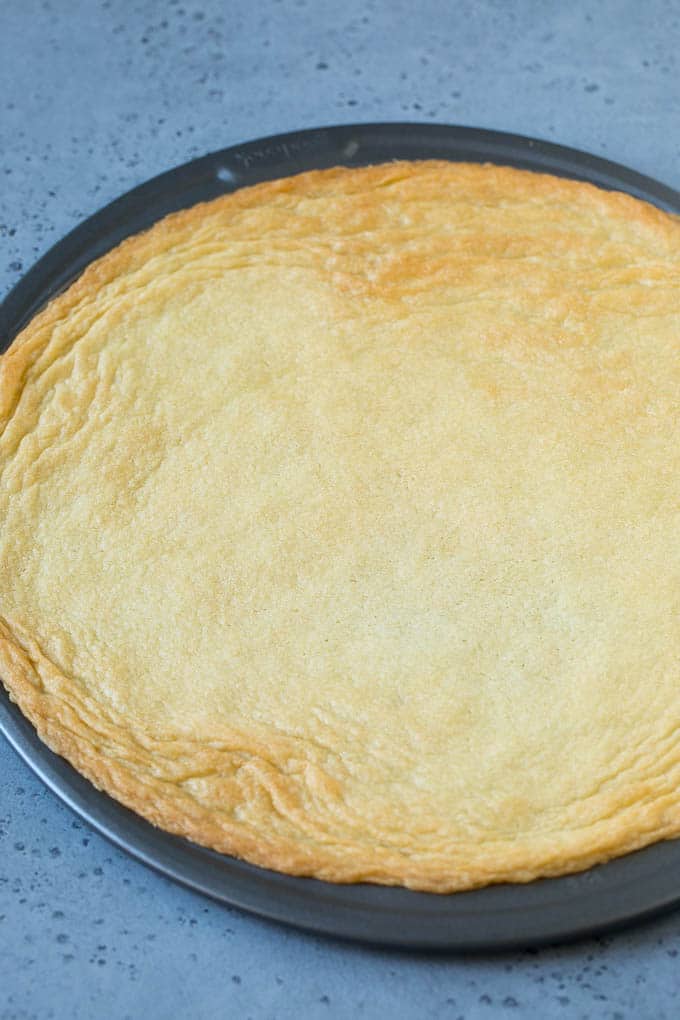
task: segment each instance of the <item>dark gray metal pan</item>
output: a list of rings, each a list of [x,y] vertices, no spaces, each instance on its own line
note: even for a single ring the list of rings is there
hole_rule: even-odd
[[[680,903],[680,841],[665,842],[573,876],[538,881],[525,885],[501,885],[466,893],[445,896],[367,885],[344,886],[280,875],[213,852],[160,831],[101,792],[43,744],[32,727],[0,687],[0,729],[30,767],[66,803],[105,837],[162,873],[215,899],[273,919],[335,936],[402,947],[459,950],[494,950],[578,938],[645,918]],[[396,159],[440,158],[505,164],[586,180],[603,187],[626,191],[671,212],[680,213],[680,193],[619,165],[565,147],[510,134],[453,126],[396,123],[356,125],[315,129],[263,139],[216,152],[168,172],[129,192],[84,222],[46,254],[12,290],[0,308],[0,350],[4,349],[27,321],[91,262],[125,237],[147,227],[167,213],[259,181],[339,164],[362,165]]]

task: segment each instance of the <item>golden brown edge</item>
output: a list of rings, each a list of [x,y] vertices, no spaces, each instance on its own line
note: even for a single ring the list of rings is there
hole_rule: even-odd
[[[446,894],[500,882],[520,882],[576,872],[658,841],[680,835],[680,804],[642,804],[622,817],[605,818],[602,823],[573,832],[568,842],[549,835],[532,855],[510,843],[468,868],[454,853],[444,862],[430,864],[396,852],[371,853],[364,848],[343,848],[339,854],[321,846],[303,848],[297,840],[254,836],[237,825],[216,825],[212,812],[172,784],[163,784],[161,789],[142,779],[119,761],[103,756],[87,724],[71,728],[63,723],[60,703],[44,688],[32,656],[8,625],[0,622],[0,675],[9,694],[49,748],[67,760],[95,786],[160,828],[219,851],[286,874],[311,876],[338,883],[372,882]],[[207,206],[231,205],[235,211],[250,207],[268,194],[295,194],[333,178],[339,187],[360,178],[377,186],[413,172],[413,166],[434,170],[455,167],[462,176],[479,173],[480,165],[430,161],[388,163],[350,171],[343,167],[314,171],[251,186],[167,216],[145,232],[129,238],[90,265],[68,289],[50,302],[20,333],[0,359],[0,437],[8,423],[55,324],[113,280],[135,270],[162,240],[166,248],[188,227],[200,220]],[[676,228],[676,218],[621,192],[607,192],[590,184],[512,168],[485,165],[499,180],[530,181],[532,190],[551,197],[583,195],[667,238]]]

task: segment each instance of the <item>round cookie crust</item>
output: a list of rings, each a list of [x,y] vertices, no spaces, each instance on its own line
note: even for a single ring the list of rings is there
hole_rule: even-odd
[[[105,790],[164,828],[279,870],[343,881],[372,880],[443,891],[573,870],[677,832],[678,502],[678,222],[626,196],[525,171],[425,162],[312,173],[249,189],[168,218],[99,261],[31,323],[0,362],[1,672],[11,693],[48,743]]]

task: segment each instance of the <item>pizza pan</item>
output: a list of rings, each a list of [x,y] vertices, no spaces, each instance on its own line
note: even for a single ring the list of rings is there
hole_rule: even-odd
[[[506,884],[454,895],[439,895],[371,885],[341,885],[281,875],[208,850],[157,829],[92,786],[64,760],[49,751],[0,685],[0,729],[29,766],[55,793],[95,829],[135,857],[173,879],[222,902],[280,922],[339,937],[399,947],[450,950],[497,950],[573,939],[615,928],[680,904],[680,841],[663,842],[576,875],[519,885]],[[71,282],[87,264],[127,236],[146,228],[165,214],[258,181],[340,164],[361,165],[397,159],[438,158],[506,164],[588,181],[606,188],[622,190],[671,212],[680,213],[680,193],[620,165],[572,149],[516,135],[464,127],[424,124],[384,123],[319,128],[257,140],[218,151],[163,174],[124,195],[88,219],[50,250],[17,284],[0,307],[0,350],[8,345],[21,327],[50,299]]]

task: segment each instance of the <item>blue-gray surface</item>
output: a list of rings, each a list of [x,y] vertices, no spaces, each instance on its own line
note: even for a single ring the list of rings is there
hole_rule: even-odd
[[[183,0],[130,3],[117,0],[0,0],[0,291],[3,295],[35,258],[85,216],[140,181],[204,152],[262,135],[326,123],[381,120],[432,120],[496,128],[543,137],[607,156],[680,188],[680,8],[677,2],[549,2],[366,0],[276,2]],[[216,905],[161,878],[108,845],[60,805],[0,739],[0,1018],[251,1017],[477,1018],[497,1017],[674,1018],[680,1015],[680,913],[637,930],[568,948],[475,958],[426,957],[361,948],[296,933]]]

